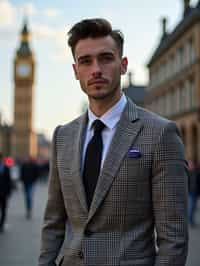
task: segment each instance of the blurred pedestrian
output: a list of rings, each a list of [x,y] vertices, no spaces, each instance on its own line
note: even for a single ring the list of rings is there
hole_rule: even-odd
[[[34,159],[32,158],[30,158],[22,164],[21,169],[21,180],[23,184],[25,201],[26,214],[26,218],[29,219],[32,217],[33,201],[34,190],[34,186],[38,176],[38,170],[37,165]]]
[[[3,156],[0,152],[0,232],[3,232],[7,215],[8,199],[10,195],[12,187],[12,182],[11,180],[9,168],[3,163]]]
[[[198,190],[198,182],[197,184],[198,178],[198,171],[197,164],[191,160],[188,161],[189,171],[189,187],[188,206],[188,217],[190,225],[193,227],[195,226],[195,216],[197,208]]]

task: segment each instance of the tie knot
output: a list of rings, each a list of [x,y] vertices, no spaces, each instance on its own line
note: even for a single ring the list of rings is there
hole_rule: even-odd
[[[96,119],[93,123],[94,131],[95,135],[97,133],[98,134],[99,133],[100,134],[103,129],[105,126],[105,125],[102,121],[97,119],[97,121]]]

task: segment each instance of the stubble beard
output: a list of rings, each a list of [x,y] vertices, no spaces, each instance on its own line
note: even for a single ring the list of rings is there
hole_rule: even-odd
[[[87,92],[87,87],[85,90],[84,86],[81,86],[83,91],[87,94],[89,100],[102,101],[108,99],[106,100],[110,99],[115,98],[116,94],[117,96],[117,91],[120,90],[120,80],[114,84],[109,85],[107,86],[112,86],[112,89],[109,88],[104,90],[104,88],[102,92],[101,93],[101,88],[96,88],[97,92],[98,93],[91,93]],[[99,94],[98,92],[99,89]]]

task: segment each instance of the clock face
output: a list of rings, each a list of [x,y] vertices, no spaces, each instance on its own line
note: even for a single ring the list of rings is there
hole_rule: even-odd
[[[26,77],[30,75],[31,71],[31,66],[27,63],[20,63],[17,67],[17,74],[21,77]]]

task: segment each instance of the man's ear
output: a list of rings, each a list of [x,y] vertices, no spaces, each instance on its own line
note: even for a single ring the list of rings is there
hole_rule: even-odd
[[[74,74],[76,79],[79,80],[79,78],[76,64],[75,63],[73,64],[72,65],[74,72]]]
[[[123,57],[121,61],[121,75],[124,75],[127,71],[128,64],[128,60],[127,57]]]

